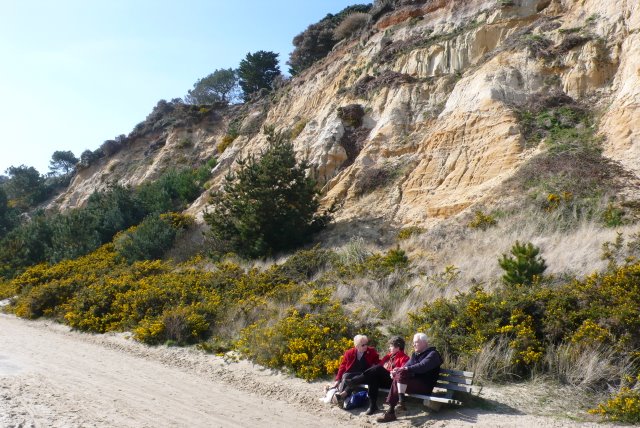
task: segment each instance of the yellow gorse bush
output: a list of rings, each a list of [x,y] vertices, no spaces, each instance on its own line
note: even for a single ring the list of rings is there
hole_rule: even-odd
[[[570,340],[574,343],[580,344],[584,346],[590,346],[598,344],[605,343],[611,339],[611,335],[607,329],[600,326],[590,319],[586,319],[571,337]]]
[[[75,329],[94,332],[131,330],[136,340],[151,344],[170,342],[182,344],[207,341],[224,344],[223,350],[229,350],[232,342],[240,354],[268,367],[285,368],[305,379],[313,379],[335,373],[343,353],[356,333],[366,333],[375,342],[376,330],[359,320],[358,312],[348,312],[332,295],[335,281],[349,282],[360,277],[383,278],[393,272],[404,272],[409,260],[400,248],[381,254],[367,254],[354,261],[342,261],[329,251],[316,249],[302,251],[282,264],[263,269],[245,269],[229,261],[214,264],[200,257],[180,264],[165,261],[149,260],[127,263],[115,250],[113,244],[107,244],[85,256],[51,265],[41,264],[30,267],[15,278],[0,285],[0,296],[15,297],[10,309],[19,316],[29,318],[49,316],[65,322]],[[579,347],[610,346],[623,358],[637,358],[640,347],[640,265],[635,258],[621,266],[612,263],[608,271],[564,284],[545,285],[543,281],[520,287],[507,287],[489,292],[478,286],[451,299],[438,299],[410,316],[410,324],[398,327],[408,332],[425,331],[430,335],[431,341],[462,369],[488,344],[497,340],[510,345],[513,357],[506,371],[520,377],[544,365],[545,349],[568,342]],[[637,388],[632,378],[619,381],[630,388],[593,411],[606,417],[634,418]],[[164,218],[177,228],[188,227],[191,218],[169,213]],[[456,278],[457,270],[453,267],[442,274],[442,282],[450,282]]]
[[[543,349],[541,341],[537,338],[532,316],[524,313],[521,309],[515,309],[510,317],[509,324],[498,329],[498,333],[510,333],[513,338],[508,345],[516,351],[514,363],[530,365],[539,361],[543,355]]]
[[[301,309],[292,309],[272,326],[263,321],[254,324],[243,330],[237,344],[237,349],[243,354],[255,360],[259,363],[271,367],[286,367],[300,377],[309,380],[334,373],[340,363],[340,358],[344,351],[352,345],[351,333],[353,329],[352,322],[343,311],[339,303],[331,299],[331,289],[310,290],[301,300],[301,306],[306,312]]]
[[[426,305],[422,310],[410,315],[410,329],[428,332],[438,349],[446,349],[451,359],[456,360],[461,367],[471,363],[473,359],[490,341],[505,338],[514,351],[509,372],[519,376],[529,373],[534,366],[542,361],[547,347],[569,342],[579,346],[590,347],[605,344],[618,350],[620,358],[633,358],[635,352],[640,346],[640,263],[615,266],[610,272],[590,275],[582,281],[573,281],[563,285],[549,286],[539,283],[519,288],[506,287],[490,293],[477,286],[469,292],[460,294],[452,300],[439,299]]]
[[[11,282],[12,286],[22,291],[13,308],[16,315],[31,318],[42,316],[57,316],[74,328],[85,331],[100,332],[133,328],[139,325],[150,326],[151,335],[139,334],[139,338],[150,338],[157,343],[160,329],[157,325],[171,321],[165,312],[177,307],[187,307],[190,313],[184,316],[184,322],[190,326],[190,334],[181,334],[188,342],[205,336],[210,324],[215,319],[222,300],[216,288],[214,273],[190,268],[183,266],[179,269],[169,263],[161,261],[142,261],[127,265],[115,252],[112,244],[108,244],[88,255],[74,260],[67,260],[54,265],[41,264],[30,268]],[[177,221],[185,221],[185,216],[171,216]],[[164,325],[164,333],[171,331]]]
[[[622,387],[620,391],[607,401],[588,411],[589,413],[602,416],[609,420],[625,422],[633,424],[640,424],[640,391],[636,389],[632,389],[628,387]]]

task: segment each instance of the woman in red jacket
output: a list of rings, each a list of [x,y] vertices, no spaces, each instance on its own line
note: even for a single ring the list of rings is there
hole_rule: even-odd
[[[343,399],[351,392],[351,388],[347,388],[346,381],[355,376],[360,375],[368,369],[379,363],[379,356],[375,348],[368,346],[368,340],[367,336],[357,334],[354,338],[354,347],[347,350],[343,356],[334,384],[327,388],[337,388],[336,396]]]
[[[389,353],[383,357],[380,363],[366,370],[360,375],[351,378],[346,382],[350,388],[360,384],[367,384],[369,388],[369,397],[370,403],[366,415],[372,415],[378,411],[377,402],[378,393],[380,387],[389,388],[392,382],[392,370],[402,367],[409,360],[409,356],[404,352],[405,342],[403,338],[398,336],[394,336],[388,341]]]

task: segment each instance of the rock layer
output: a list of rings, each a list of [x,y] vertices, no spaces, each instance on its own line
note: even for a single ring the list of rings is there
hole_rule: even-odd
[[[171,164],[180,163],[196,164],[215,154],[218,158],[211,185],[216,187],[235,160],[264,149],[267,142],[260,129],[265,123],[284,133],[298,127],[293,143],[298,155],[310,162],[314,176],[323,187],[323,206],[337,205],[336,220],[380,219],[396,225],[428,225],[461,212],[491,194],[529,158],[515,110],[534,95],[558,90],[590,106],[600,115],[605,154],[636,175],[640,175],[640,9],[636,0],[518,0],[497,2],[492,0],[433,0],[397,9],[381,17],[369,31],[337,45],[331,54],[259,101],[213,113],[195,124],[166,127],[151,135],[133,139],[130,147],[78,174],[67,192],[56,201],[61,208],[78,206],[93,190],[103,188],[110,180],[133,185],[152,179]],[[338,116],[338,108],[356,103],[366,112],[361,124],[348,124]],[[221,154],[217,147],[233,120],[240,123],[241,135]],[[188,211],[198,215],[207,204],[206,193]],[[159,149],[148,150],[158,138],[165,142]]]

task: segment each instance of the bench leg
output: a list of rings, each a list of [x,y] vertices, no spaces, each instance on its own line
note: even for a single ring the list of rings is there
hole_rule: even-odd
[[[442,406],[442,403],[429,400],[424,400],[424,404],[428,409],[436,412],[440,410]]]

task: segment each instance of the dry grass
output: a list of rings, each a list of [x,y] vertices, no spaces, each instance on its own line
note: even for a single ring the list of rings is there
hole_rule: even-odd
[[[334,29],[333,34],[335,40],[341,40],[349,37],[352,35],[357,33],[367,26],[369,22],[371,17],[368,13],[355,12],[350,14]]]
[[[345,265],[349,265],[363,262],[377,250],[366,243],[363,237],[359,236],[354,236],[343,246],[335,249],[341,263]]]
[[[514,378],[513,363],[515,351],[509,345],[509,340],[504,336],[486,343],[469,364],[469,369],[475,373],[475,380],[481,382],[500,381]]]
[[[598,345],[588,346],[568,342],[547,347],[544,354],[544,360],[540,362],[534,371],[532,379],[543,383],[557,382],[570,388],[577,394],[599,394],[628,376],[633,376],[636,363],[628,356],[621,358],[620,353],[610,346]],[[483,382],[503,382],[516,378],[514,367],[514,350],[510,347],[508,338],[502,337],[485,344],[469,363],[467,367],[475,373],[476,380]]]
[[[591,347],[582,346],[571,343],[565,343],[547,348],[545,355],[543,378],[550,377],[579,390],[588,393],[599,391],[606,391],[608,386],[634,374],[634,362],[628,355],[622,359],[619,352],[610,346],[598,345]]]
[[[530,242],[541,248],[541,254],[548,266],[546,273],[561,282],[573,277],[580,278],[607,267],[607,260],[602,259],[602,247],[605,242],[614,242],[618,232],[628,237],[640,231],[640,225],[630,225],[613,229],[604,227],[594,221],[577,222],[572,228],[566,228],[566,213],[550,212],[540,209],[530,208],[518,211],[514,209],[508,214],[499,214],[497,225],[486,230],[473,229],[467,226],[471,214],[457,218],[450,219],[423,233],[413,235],[399,243],[409,256],[411,263],[409,270],[401,273],[396,272],[379,281],[365,278],[361,278],[336,285],[335,297],[350,308],[389,325],[400,325],[406,322],[409,313],[418,311],[427,303],[440,298],[450,299],[479,283],[489,290],[498,287],[503,272],[497,262],[501,255],[509,252],[515,241]],[[370,254],[385,251],[368,243],[361,237],[355,237],[342,247],[334,248],[343,263],[347,265],[364,261]],[[491,343],[478,357],[478,361],[474,362],[480,368],[487,365],[493,371],[502,364],[501,356],[489,357],[504,348],[504,343]]]
[[[337,299],[344,303],[351,311],[356,312],[367,319],[373,321],[383,321],[383,324],[394,323],[395,317],[398,313],[398,306],[402,304],[406,298],[408,292],[406,274],[396,271],[379,280],[367,278],[358,278],[347,283],[342,283],[337,285],[334,295]]]
[[[455,289],[466,292],[473,284],[481,283],[490,288],[498,281],[503,272],[496,261],[501,255],[507,253],[515,241],[530,242],[541,248],[541,254],[548,266],[546,273],[559,277],[573,276],[582,277],[605,268],[607,264],[602,258],[602,243],[615,240],[618,231],[627,237],[640,229],[640,225],[631,225],[613,229],[604,227],[594,221],[577,221],[573,228],[567,229],[563,220],[557,217],[566,214],[533,209],[527,209],[499,218],[497,225],[484,231],[468,228],[462,218],[449,220],[421,235],[415,235],[403,242],[402,246],[411,258],[416,271],[428,276],[444,271],[448,265],[452,265],[459,269],[460,273],[449,285]],[[430,294],[438,295],[431,290]]]

